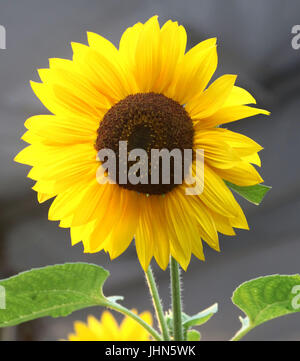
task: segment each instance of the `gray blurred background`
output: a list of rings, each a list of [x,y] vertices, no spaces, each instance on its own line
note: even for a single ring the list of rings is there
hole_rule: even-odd
[[[221,253],[216,253],[205,246],[206,262],[200,262],[194,258],[184,276],[184,307],[191,313],[207,307],[215,302],[219,302],[219,313],[201,329],[204,340],[225,340],[230,338],[240,326],[238,316],[242,314],[230,301],[232,291],[242,282],[259,276],[277,273],[292,274],[300,272],[300,193],[299,140],[300,50],[294,50],[291,45],[291,27],[300,23],[300,2],[279,0],[187,0],[104,0],[42,0],[0,0],[0,24],[7,28],[7,50],[0,50],[0,162],[1,166],[0,189],[0,278],[4,278],[33,267],[37,267],[70,261],[84,261],[100,264],[112,272],[104,290],[107,295],[121,294],[125,296],[124,304],[129,307],[137,307],[140,311],[151,308],[151,302],[145,290],[144,276],[137,261],[134,246],[112,263],[106,254],[84,255],[81,244],[71,248],[68,230],[58,228],[57,223],[46,220],[49,203],[38,205],[35,192],[31,190],[33,182],[26,177],[29,168],[13,162],[13,156],[26,145],[18,139],[24,132],[23,122],[30,116],[47,112],[33,94],[28,80],[38,80],[36,69],[48,66],[48,57],[71,58],[70,41],[86,42],[86,30],[98,32],[117,45],[122,32],[128,26],[158,13],[161,24],[169,19],[177,20],[187,28],[190,47],[208,37],[217,36],[219,57],[218,75],[229,72],[238,74],[238,84],[253,92],[260,106],[272,111],[272,116],[246,119],[231,125],[230,129],[242,132],[252,137],[265,147],[261,154],[263,179],[274,187],[260,207],[241,202],[249,220],[250,231],[239,231],[236,237],[221,237]],[[84,320],[90,312],[100,317],[101,309],[90,309],[77,312],[66,318],[56,319],[47,318],[4,330],[2,339],[33,340],[54,340],[65,337],[72,330],[74,319]],[[300,313],[271,321],[248,334],[245,340],[300,340]],[[166,305],[170,305],[168,272],[163,272],[154,266],[161,293]]]

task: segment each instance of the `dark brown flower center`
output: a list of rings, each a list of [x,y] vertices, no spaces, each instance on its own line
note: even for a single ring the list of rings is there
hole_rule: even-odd
[[[184,149],[193,149],[193,126],[192,121],[184,107],[175,101],[161,94],[151,93],[140,93],[138,94],[130,95],[113,106],[105,115],[97,131],[98,135],[95,146],[96,150],[106,149],[110,149],[114,151],[116,155],[116,181],[121,187],[143,193],[150,194],[163,194],[168,192],[173,189],[176,185],[174,181],[174,160],[171,156],[170,171],[170,184],[163,184],[162,176],[160,170],[159,180],[158,184],[151,184],[151,149],[156,149],[160,150],[165,149],[170,152],[175,149],[179,149],[182,153],[182,160],[184,159],[183,154]],[[127,184],[120,184],[119,179],[119,141],[127,141],[127,145],[128,155],[131,150],[139,148],[145,150],[148,156],[148,184],[131,184],[128,180]],[[185,175],[184,166],[182,166],[182,172],[181,176],[183,181]],[[136,162],[128,161],[128,169]]]

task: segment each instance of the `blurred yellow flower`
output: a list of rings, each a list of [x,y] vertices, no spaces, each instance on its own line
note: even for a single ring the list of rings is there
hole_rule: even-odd
[[[144,328],[131,318],[127,316],[125,316],[121,324],[119,325],[112,314],[108,311],[104,311],[99,322],[94,316],[88,316],[87,324],[77,321],[74,324],[74,333],[68,335],[68,340],[71,341],[148,341],[152,339]],[[152,325],[152,317],[150,312],[145,311],[138,316],[150,325]],[[134,309],[133,313],[137,313]]]
[[[27,176],[36,181],[33,189],[38,192],[39,203],[55,197],[49,211],[49,220],[60,221],[60,226],[71,229],[72,245],[83,242],[85,252],[92,253],[104,250],[114,259],[124,252],[134,238],[138,257],[142,266],[146,270],[153,256],[162,269],[166,268],[172,255],[186,270],[192,254],[204,261],[202,240],[219,252],[218,232],[228,235],[235,235],[234,228],[248,229],[248,225],[242,210],[223,180],[226,180],[239,186],[257,185],[263,181],[253,165],[261,166],[258,152],[263,148],[248,137],[218,126],[257,114],[270,114],[266,111],[245,104],[255,104],[255,99],[245,90],[235,85],[236,75],[223,75],[207,86],[217,67],[216,38],[205,40],[186,52],[187,35],[184,27],[169,20],[161,28],[155,15],[144,24],[138,23],[126,30],[122,36],[118,49],[106,39],[94,33],[88,33],[88,46],[72,42],[73,60],[49,59],[49,69],[40,69],[39,73],[42,83],[31,82],[32,88],[37,96],[53,115],[36,115],[27,120],[25,125],[28,129],[22,139],[31,144],[18,154],[15,160],[33,167]],[[123,184],[118,177],[115,184],[100,184],[95,174],[102,164],[97,157],[98,150],[110,148],[118,154],[119,141],[127,141],[128,149],[141,148],[150,154],[151,149],[204,149],[204,189],[201,195],[186,196],[187,183],[177,184],[173,181],[165,185],[160,179],[158,184]]]

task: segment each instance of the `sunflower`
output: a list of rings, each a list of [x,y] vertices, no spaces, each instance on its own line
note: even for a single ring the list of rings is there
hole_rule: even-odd
[[[93,316],[88,316],[87,324],[77,321],[74,324],[74,333],[68,335],[68,340],[71,341],[150,341],[151,337],[144,328],[131,318],[127,316],[125,316],[121,324],[119,325],[111,313],[107,311],[103,311],[100,322]],[[150,325],[152,325],[152,317],[150,313],[146,311],[139,315],[142,319]],[[137,314],[135,310],[132,311]]]
[[[49,211],[49,220],[60,221],[60,227],[70,228],[72,245],[82,242],[86,253],[93,253],[105,250],[113,260],[123,253],[134,239],[138,258],[145,271],[153,257],[161,268],[165,270],[172,255],[186,271],[192,254],[204,261],[202,240],[219,252],[218,232],[227,235],[235,235],[234,228],[249,229],[244,213],[224,181],[240,186],[256,185],[263,181],[253,165],[261,166],[258,152],[263,148],[250,138],[220,127],[220,125],[258,114],[270,114],[266,111],[246,104],[256,104],[254,98],[245,90],[235,85],[236,75],[223,75],[207,86],[217,67],[216,39],[212,38],[201,42],[186,53],[187,34],[183,26],[169,20],[161,28],[155,15],[144,24],[138,23],[126,30],[122,35],[118,49],[109,41],[97,34],[88,32],[88,46],[72,42],[73,56],[71,60],[53,58],[49,60],[49,69],[38,70],[42,83],[31,82],[32,90],[53,115],[35,115],[25,122],[27,130],[22,139],[30,144],[17,155],[15,161],[32,166],[28,177],[36,181],[33,188],[38,194],[38,201],[42,202],[55,197]],[[160,180],[158,184],[123,184],[118,177],[113,185],[110,181],[102,184],[96,176],[103,164],[96,155],[102,149],[113,149],[117,154],[119,141],[126,141],[129,149],[142,148],[149,154],[152,149],[204,149],[204,189],[200,195],[186,196],[187,182],[164,184]]]

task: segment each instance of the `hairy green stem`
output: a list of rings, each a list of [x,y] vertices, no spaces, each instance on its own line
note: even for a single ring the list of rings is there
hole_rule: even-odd
[[[171,281],[172,299],[173,321],[173,325],[174,341],[184,341],[184,338],[182,324],[182,310],[181,293],[180,272],[179,265],[175,259],[171,256],[170,267]]]
[[[159,296],[158,290],[154,277],[151,267],[150,265],[145,273],[146,278],[149,288],[156,314],[164,340],[166,341],[170,341],[170,338],[168,329],[162,306],[161,300]]]
[[[252,330],[252,328],[251,327],[247,327],[249,328],[242,329],[237,332],[231,339],[230,341],[238,341],[242,339],[248,332]]]
[[[159,341],[163,341],[162,337],[156,330],[143,320],[136,314],[131,311],[125,307],[117,303],[111,302],[109,302],[106,306],[109,308],[121,313],[130,317],[136,321],[145,329],[149,332],[155,340]]]

